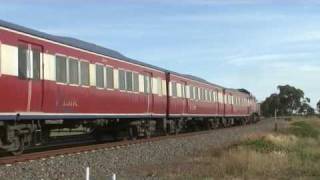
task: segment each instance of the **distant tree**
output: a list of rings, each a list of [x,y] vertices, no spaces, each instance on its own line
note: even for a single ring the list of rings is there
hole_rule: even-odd
[[[279,95],[280,103],[279,112],[283,115],[290,115],[299,110],[302,104],[302,102],[304,99],[304,92],[300,89],[298,89],[292,86],[286,85],[284,86],[278,86],[279,92],[280,90]]]
[[[280,106],[280,102],[279,95],[277,94],[271,94],[273,95],[269,95],[271,96],[267,98],[266,99],[261,105],[261,111],[264,117],[265,116],[273,116],[274,113],[276,109]]]
[[[279,116],[286,115],[291,115],[295,113],[301,113],[308,114],[314,112],[314,109],[309,105],[310,101],[310,99],[308,98],[304,98],[304,92],[301,90],[289,85],[286,85],[282,86],[278,86],[279,93],[275,93],[270,95],[261,105],[261,111],[264,116],[273,116],[276,109],[277,109],[277,113]]]
[[[309,103],[310,103],[310,99],[309,98],[305,98],[302,102],[302,104],[300,108],[299,109],[299,113],[305,115],[314,115],[315,113],[315,109],[311,107]]]
[[[320,112],[320,99],[317,104],[317,110],[319,114]]]

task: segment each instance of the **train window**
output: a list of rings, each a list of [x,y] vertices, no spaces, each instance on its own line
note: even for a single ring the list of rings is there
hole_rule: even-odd
[[[199,100],[199,88],[197,87],[195,87],[195,99],[198,100]]]
[[[205,89],[205,100],[208,101],[209,101],[209,96],[208,91],[209,90]]]
[[[180,84],[180,91],[179,95],[180,93],[180,97],[184,98],[185,96],[185,92],[184,85],[182,84]]]
[[[195,98],[195,87],[191,86],[190,87],[190,98],[194,100]]]
[[[96,65],[96,87],[100,88],[104,88],[104,66],[102,65]]]
[[[181,97],[186,98],[186,87],[183,83],[181,86]]]
[[[128,91],[132,91],[133,89],[133,77],[132,72],[126,72],[126,90]]]
[[[212,102],[215,102],[215,92],[213,90],[211,93],[212,98]]]
[[[206,101],[209,101],[210,100],[209,93],[209,92],[206,88],[205,93],[206,97]]]
[[[163,92],[162,87],[162,80],[159,78],[157,78],[157,82],[158,86],[157,85],[158,89],[158,95],[161,96],[162,96],[162,90]]]
[[[81,77],[81,85],[88,86],[90,85],[90,79],[89,81],[90,77],[89,68],[89,63],[87,62],[82,62],[80,63]]]
[[[201,96],[202,97],[200,97],[203,102],[205,99],[205,93],[204,89],[201,88],[200,90],[202,90],[200,92]]]
[[[56,56],[56,81],[59,82],[63,83],[67,83],[67,61],[66,57],[60,56]]]
[[[139,75],[136,73],[134,73],[133,76],[133,91],[138,92],[139,90]]]
[[[202,101],[205,101],[206,100],[206,96],[205,89],[202,89]]]
[[[126,78],[125,75],[125,71],[121,70],[119,70],[119,89],[122,90],[126,90],[126,80],[125,82]]]
[[[41,56],[40,51],[41,50],[35,49],[32,50],[33,64],[32,68],[33,72],[32,77],[34,80],[39,80],[40,78],[40,60]]]
[[[114,87],[114,72],[113,68],[109,67],[106,67],[106,87],[110,89],[113,89]]]
[[[177,83],[175,82],[173,82],[171,83],[172,87],[172,96],[176,97],[177,95]]]
[[[166,80],[161,80],[162,84],[161,82],[162,86],[162,95],[167,95],[167,87]]]
[[[79,84],[79,61],[75,59],[70,58],[69,61],[69,83],[72,84]]]
[[[151,80],[149,79],[152,79],[148,76],[144,76],[144,93],[150,93],[151,91],[151,86],[150,82]]]
[[[216,93],[216,98],[218,99],[216,99],[219,104],[221,101],[221,94],[218,90]]]
[[[209,92],[211,91],[207,90],[206,91],[206,101],[210,102],[210,96]]]
[[[185,89],[185,85],[183,84],[181,84],[181,97],[185,98],[186,96],[186,95],[185,92],[186,94]]]
[[[27,66],[28,62],[28,49],[27,45],[19,45],[18,50],[18,76],[23,79],[28,77],[27,72],[28,64]]]
[[[229,104],[229,95],[226,95],[226,103]]]
[[[182,93],[181,95],[182,89],[181,91],[182,88],[180,83],[176,83],[176,92],[177,90],[176,96],[178,97],[182,97]]]
[[[221,97],[219,96],[221,96],[219,91],[217,91],[216,94],[216,98],[217,98],[216,100],[219,104],[221,101]]]
[[[194,99],[194,87],[193,86],[189,86],[190,91],[189,89],[190,95],[190,99]]]

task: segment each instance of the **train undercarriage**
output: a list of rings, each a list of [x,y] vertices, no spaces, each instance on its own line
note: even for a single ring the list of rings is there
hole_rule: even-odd
[[[57,137],[64,137],[81,134],[89,134],[97,141],[102,141],[107,136],[114,140],[148,138],[152,136],[157,136],[197,131],[214,129],[247,124],[256,122],[260,119],[255,113],[249,117],[225,117],[203,118],[199,117],[195,118],[184,118],[142,119],[108,119],[86,120],[31,120],[25,121],[21,120],[12,122],[13,121],[0,121],[0,149],[9,152],[13,155],[18,155],[23,153],[26,148],[45,145]]]

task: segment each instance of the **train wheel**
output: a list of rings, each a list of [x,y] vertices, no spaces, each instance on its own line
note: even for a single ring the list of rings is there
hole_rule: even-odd
[[[220,122],[221,126],[224,128],[228,127],[228,124],[227,119],[223,118]]]
[[[213,120],[211,123],[211,129],[218,129],[219,127],[219,121],[217,120]]]
[[[131,126],[130,128],[129,126],[128,133],[130,140],[136,140],[138,137],[138,131],[136,126]]]
[[[145,137],[146,138],[150,138],[151,136],[151,132],[149,128],[146,128],[144,133]]]
[[[21,136],[17,136],[14,141],[13,143],[15,144],[16,149],[13,151],[10,152],[15,156],[18,155],[21,155],[24,151],[25,148],[24,143],[24,138],[21,134]]]
[[[95,140],[95,141],[100,142],[103,140],[103,134],[101,130],[99,129],[95,129],[94,131],[93,129],[92,136]]]

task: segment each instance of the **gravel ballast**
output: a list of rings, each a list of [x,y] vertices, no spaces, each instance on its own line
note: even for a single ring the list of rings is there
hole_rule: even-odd
[[[215,130],[207,134],[186,137],[175,139],[168,139],[150,143],[133,145],[129,147],[115,149],[99,150],[92,152],[56,157],[47,159],[38,160],[30,162],[19,163],[8,166],[0,166],[0,179],[28,180],[39,179],[85,179],[85,173],[86,167],[90,167],[91,175],[92,179],[110,179],[112,173],[116,173],[119,178],[118,179],[141,179],[136,176],[133,178],[126,170],[131,167],[137,167],[140,165],[167,163],[175,160],[176,158],[186,156],[201,150],[214,147],[219,148],[227,146],[235,143],[242,139],[246,136],[255,133],[261,133],[273,131],[274,123],[270,120],[265,120],[256,124],[246,126]]]

